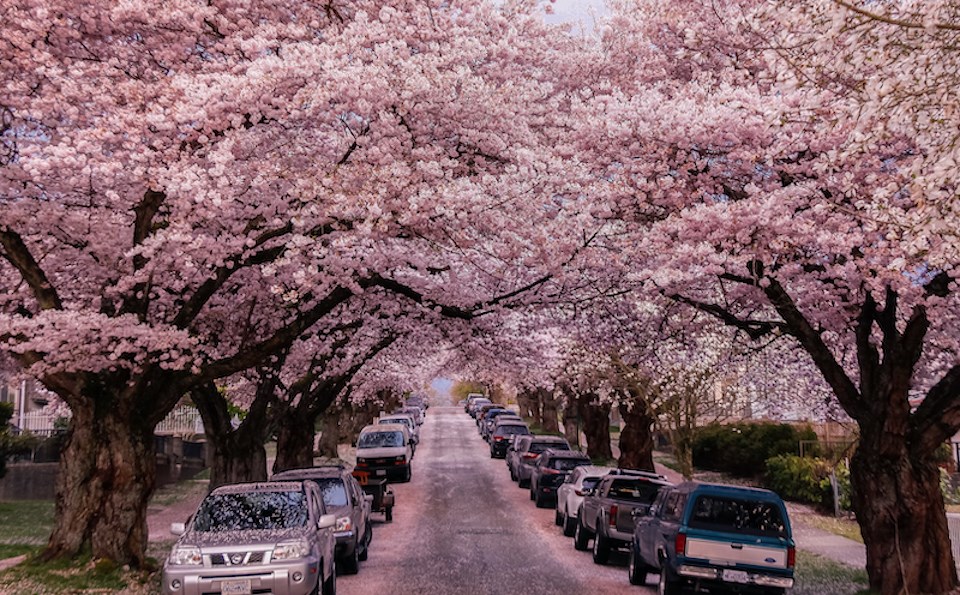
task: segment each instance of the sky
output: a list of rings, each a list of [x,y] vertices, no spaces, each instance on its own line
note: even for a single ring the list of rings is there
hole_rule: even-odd
[[[605,5],[605,0],[556,0],[552,3],[554,14],[547,17],[547,22],[554,22],[558,23],[565,22],[578,22],[582,23],[586,31],[592,31],[595,17],[602,16],[607,12]]]

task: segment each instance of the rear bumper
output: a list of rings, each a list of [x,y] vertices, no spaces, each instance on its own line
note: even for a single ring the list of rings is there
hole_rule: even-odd
[[[792,573],[774,573],[751,570],[728,568],[720,568],[697,564],[684,563],[677,566],[675,574],[689,584],[698,584],[704,586],[712,585],[745,594],[762,593],[771,588],[792,588],[794,584]]]

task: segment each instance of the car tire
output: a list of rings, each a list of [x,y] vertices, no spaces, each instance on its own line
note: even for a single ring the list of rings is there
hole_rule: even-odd
[[[403,482],[407,482],[411,481],[412,477],[412,470],[410,466],[408,466],[405,471],[403,478]]]
[[[366,528],[365,536],[362,551],[358,554],[360,562],[367,561],[369,553],[369,548],[372,541],[372,526],[368,521]]]
[[[340,561],[341,567],[344,575],[351,575],[359,573],[359,550],[362,545],[358,542],[354,547],[351,553],[342,557]]]
[[[594,539],[593,548],[593,563],[602,565],[606,564],[609,558],[610,550],[610,545],[608,540],[601,529],[602,525],[602,519],[598,518],[596,523],[597,529]]]
[[[675,579],[669,569],[666,561],[662,561],[657,591],[658,595],[680,595],[681,591],[681,583]]]
[[[393,518],[393,506],[386,508],[385,513],[385,518],[386,522],[392,522]]]
[[[631,585],[641,586],[645,585],[648,572],[648,568],[643,562],[640,556],[639,549],[635,542],[631,544],[629,556],[628,569],[628,578]]]
[[[517,482],[518,478],[514,471],[512,467],[508,467],[510,472],[510,476],[512,481]]]
[[[563,516],[563,535],[567,537],[573,537],[575,533],[576,527],[576,519],[565,512]]]
[[[576,525],[575,532],[573,538],[574,544],[574,548],[579,551],[587,551],[588,549],[590,537],[588,530],[583,525],[578,516],[578,521]]]
[[[536,501],[536,489],[533,485],[531,481],[530,483],[529,492],[529,500],[534,501]]]
[[[547,500],[545,496],[537,490],[534,494],[535,498],[534,497],[535,506],[538,508],[547,508],[548,506]]]
[[[529,488],[530,486],[530,480],[529,478],[525,480],[521,477],[520,478],[518,474],[518,487],[523,488]]]
[[[336,595],[337,586],[336,565],[334,564],[332,569],[331,574],[327,579],[323,581],[321,589],[321,595]]]
[[[559,508],[558,508],[556,509],[555,510],[555,517],[554,521],[556,526],[562,526],[563,522],[563,521]]]

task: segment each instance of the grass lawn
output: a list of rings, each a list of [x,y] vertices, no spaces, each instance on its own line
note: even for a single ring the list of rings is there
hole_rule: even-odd
[[[789,591],[790,595],[840,595],[869,594],[867,573],[864,569],[853,568],[812,553],[798,550],[795,579],[796,583],[794,588]]]
[[[54,507],[53,501],[1,501],[0,506],[0,544],[34,546],[45,545],[53,525]]]
[[[72,561],[56,561],[41,563],[31,559],[0,574],[0,592],[11,595],[22,595],[42,593],[78,593],[82,592],[144,594],[159,592],[159,583],[157,573],[137,572],[121,568],[108,561],[94,562],[88,555]]]
[[[803,523],[834,534],[862,543],[863,541],[859,526],[854,520],[846,519],[838,519],[833,517],[811,514],[802,516]]]

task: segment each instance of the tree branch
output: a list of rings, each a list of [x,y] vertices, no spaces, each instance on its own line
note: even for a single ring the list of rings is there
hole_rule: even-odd
[[[59,295],[19,234],[7,228],[0,228],[0,245],[3,249],[2,256],[15,267],[29,287],[42,310],[59,310],[63,307]]]

